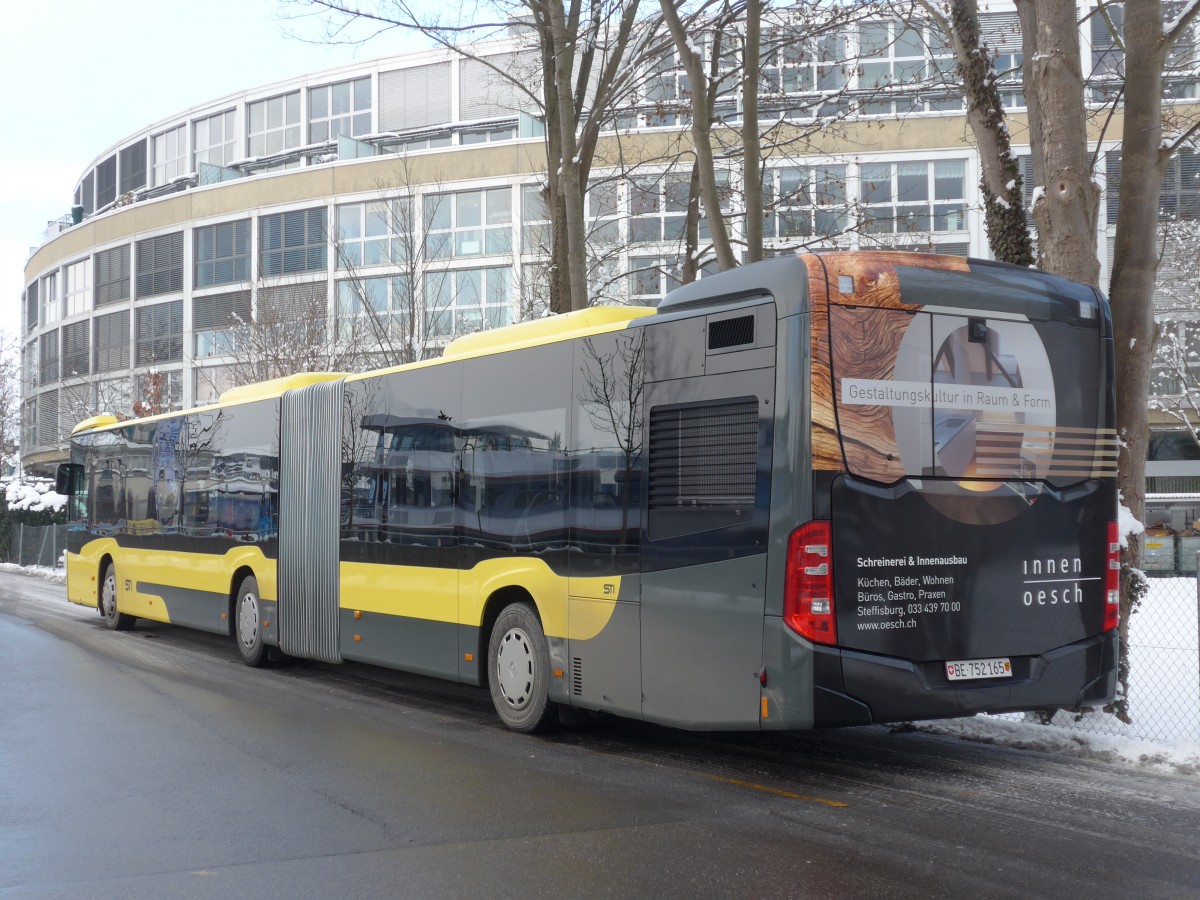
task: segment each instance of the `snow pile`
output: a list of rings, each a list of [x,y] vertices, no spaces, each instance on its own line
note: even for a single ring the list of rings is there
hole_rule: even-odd
[[[1057,756],[1124,764],[1138,768],[1181,775],[1200,776],[1200,746],[1146,741],[1127,735],[1121,736],[1086,732],[1067,727],[979,716],[971,718],[918,722],[911,725],[911,729],[924,733],[941,735],[996,745],[1052,753]]]
[[[7,507],[10,511],[57,512],[66,505],[68,498],[55,492],[52,485],[47,481],[35,481],[31,482],[14,480],[0,485],[7,502]]]
[[[11,563],[0,563],[0,572],[30,576],[39,578],[53,584],[65,584],[65,568],[49,568],[41,566],[22,566]]]

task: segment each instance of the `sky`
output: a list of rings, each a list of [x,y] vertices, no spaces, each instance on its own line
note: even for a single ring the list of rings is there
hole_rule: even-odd
[[[6,6],[4,27],[0,31],[0,83],[6,86],[8,112],[0,121],[0,333],[18,334],[23,270],[31,249],[43,243],[47,223],[69,213],[76,182],[91,161],[123,138],[159,120],[221,96],[296,75],[419,49],[418,39],[392,32],[361,46],[332,46],[320,42],[325,26],[299,4],[265,0],[40,0]]]

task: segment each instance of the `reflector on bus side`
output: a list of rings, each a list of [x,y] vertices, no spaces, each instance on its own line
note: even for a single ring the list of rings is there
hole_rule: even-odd
[[[1115,629],[1119,626],[1120,611],[1120,536],[1117,521],[1109,521],[1108,533],[1107,561],[1106,578],[1106,597],[1103,630],[1107,632]]]

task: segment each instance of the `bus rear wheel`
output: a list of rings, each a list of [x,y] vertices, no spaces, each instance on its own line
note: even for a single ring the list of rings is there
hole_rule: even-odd
[[[548,696],[549,661],[544,631],[534,609],[528,603],[520,602],[509,605],[501,612],[492,629],[488,651],[488,681],[493,703],[500,718],[507,727],[517,732],[530,733],[546,730],[554,720],[554,706]]]
[[[243,579],[239,585],[234,604],[234,627],[236,642],[243,661],[248,666],[261,667],[267,659],[267,649],[263,640],[261,607],[257,582],[253,575]]]
[[[99,611],[104,620],[106,625],[110,630],[123,631],[132,629],[136,621],[135,617],[118,611],[117,602],[117,578],[114,564],[109,563],[106,567],[101,580]]]

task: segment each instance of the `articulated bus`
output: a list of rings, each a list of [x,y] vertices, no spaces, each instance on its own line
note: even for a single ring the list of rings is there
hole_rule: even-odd
[[[1103,704],[1113,698],[1117,667],[1116,456],[1111,319],[1096,291],[1043,273],[978,260],[883,252],[788,255],[713,276],[675,290],[656,308],[597,308],[461,337],[437,359],[364,374],[310,374],[232,390],[211,406],[131,421],[99,417],[78,425],[58,481],[70,500],[67,595],[122,631],[142,617],[228,635],[251,667],[281,656],[375,664],[485,686],[506,726],[532,732],[578,710],[599,711],[690,729],[798,729]]]

